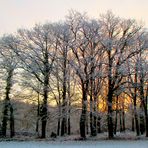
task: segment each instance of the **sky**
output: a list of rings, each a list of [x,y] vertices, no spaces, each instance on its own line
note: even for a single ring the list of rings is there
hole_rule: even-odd
[[[0,35],[3,35],[5,33],[12,33],[17,31],[17,29],[22,28],[30,28],[34,26],[34,24],[38,23],[53,22],[57,21],[64,20],[66,15],[68,15],[68,11],[72,9],[73,9],[82,13],[86,11],[89,17],[98,18],[100,14],[104,13],[108,10],[112,10],[113,13],[118,16],[125,18],[133,18],[139,21],[141,21],[145,23],[145,27],[147,27],[148,29],[148,0],[0,0]]]

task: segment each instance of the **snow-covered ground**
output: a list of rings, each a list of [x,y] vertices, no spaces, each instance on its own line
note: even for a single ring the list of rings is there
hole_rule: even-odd
[[[0,148],[148,148],[148,142],[147,140],[133,141],[135,140],[129,141],[119,141],[121,140],[117,141],[107,140],[105,141],[75,141],[77,142],[73,141],[57,142],[42,142],[44,141],[33,142],[29,141],[31,142],[0,142]]]

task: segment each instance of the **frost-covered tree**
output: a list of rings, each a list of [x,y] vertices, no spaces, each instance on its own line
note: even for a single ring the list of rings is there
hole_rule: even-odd
[[[126,61],[139,52],[139,50],[135,48],[131,48],[135,43],[136,45],[136,34],[141,30],[141,26],[138,26],[134,20],[130,20],[121,19],[113,15],[113,13],[109,11],[107,14],[101,16],[100,20],[102,32],[101,35],[100,43],[104,49],[106,58],[106,63],[105,61],[107,72],[106,70],[106,75],[108,83],[107,97],[108,111],[108,133],[109,138],[113,138],[113,113],[112,115],[113,110],[112,106],[113,98],[115,94],[119,89],[120,91],[122,87],[125,82],[123,78],[127,76],[127,71],[124,65]]]
[[[2,134],[5,138],[6,136],[8,125],[8,120],[10,123],[10,137],[13,137],[15,133],[14,124],[14,110],[13,106],[11,102],[11,96],[9,96],[13,93],[11,91],[14,84],[14,76],[15,72],[18,67],[18,59],[17,59],[15,54],[13,51],[14,48],[15,50],[18,46],[18,42],[17,40],[14,36],[10,35],[6,35],[8,36],[3,36],[0,40],[0,68],[3,72],[4,70],[5,78],[5,82],[6,84],[4,98],[4,107],[3,111],[2,128]]]
[[[141,103],[141,110],[144,111],[140,113],[141,120],[140,121],[140,128],[141,134],[143,134],[145,129],[146,129],[146,137],[148,137],[148,112],[147,105],[148,101],[147,103],[148,89],[148,62],[147,58],[148,54],[147,52],[148,46],[148,35],[147,33],[143,33],[142,36],[139,37],[137,41],[138,42],[137,49],[138,47],[141,51],[137,56],[137,63],[136,61],[137,65],[138,69],[137,68],[138,80],[138,86],[139,86],[138,88],[139,96]],[[144,115],[145,117],[145,123],[144,120]]]
[[[94,128],[92,112],[93,107],[94,107],[92,103],[93,101],[92,94],[93,92],[92,87],[93,86],[89,87],[90,83],[94,83],[94,80],[97,75],[97,71],[96,70],[98,66],[99,44],[98,46],[99,28],[100,27],[97,21],[93,20],[89,20],[86,16],[81,14],[77,12],[72,11],[68,18],[68,25],[69,25],[72,36],[72,41],[71,39],[70,47],[72,51],[73,56],[70,62],[71,65],[79,79],[80,80],[78,80],[81,86],[82,96],[82,111],[80,119],[80,134],[82,138],[86,138],[86,134],[87,114],[88,101],[89,89],[90,91],[90,121],[91,135],[96,135],[96,129]]]
[[[144,124],[144,115],[145,117],[145,122],[146,124],[147,120],[147,101],[146,97],[147,93],[147,82],[146,84],[147,78],[147,59],[146,61],[147,53],[147,33],[145,32],[141,32],[138,36],[136,42],[136,44],[134,44],[134,48],[138,49],[140,52],[133,57],[132,58],[132,59],[127,60],[128,74],[128,91],[125,92],[132,98],[133,102],[133,112],[134,114],[136,131],[137,135],[140,135],[140,131],[142,134],[144,131],[145,124]],[[138,109],[139,107],[137,106],[140,106],[141,110],[141,113],[139,113]],[[140,105],[139,105],[138,100],[141,101]],[[139,119],[140,116],[140,121]],[[147,131],[146,134],[147,136]],[[143,109],[143,113],[142,111]],[[134,124],[133,125],[134,127]]]
[[[71,36],[69,26],[64,23],[54,24],[54,36],[57,43],[57,52],[55,64],[54,65],[58,68],[55,68],[56,77],[58,85],[57,84],[59,96],[59,111],[62,112],[58,114],[63,116],[60,124],[60,120],[59,122],[59,130],[61,129],[61,136],[62,136],[68,133],[68,126],[71,126],[69,125],[68,124],[68,108],[70,107],[68,102],[70,101],[68,97],[68,87],[67,83],[69,78],[70,80],[69,71],[70,69],[68,59],[70,47],[69,49],[69,43],[71,40]],[[60,86],[61,84],[61,88]],[[60,125],[61,124],[61,127]]]
[[[55,59],[56,50],[56,46],[54,41],[53,34],[52,24],[45,24],[43,25],[36,25],[33,29],[29,30],[22,29],[18,30],[18,34],[17,36],[19,39],[19,47],[15,52],[19,58],[22,62],[23,66],[23,68],[27,71],[39,82],[42,87],[42,89],[41,93],[43,97],[42,104],[40,108],[40,113],[42,126],[42,130],[41,137],[44,138],[46,137],[46,127],[48,115],[48,104],[49,84],[49,80],[51,72],[53,67],[53,63]]]
[[[11,104],[10,93],[11,91],[14,72],[18,65],[18,59],[20,63],[17,72],[20,73],[18,78],[21,83],[22,88],[26,88],[32,91],[30,98],[35,94],[37,104],[37,117],[36,130],[39,134],[39,125],[41,125],[41,137],[46,138],[46,127],[49,116],[48,108],[49,100],[57,103],[55,114],[52,115],[52,120],[59,121],[54,125],[57,129],[57,135],[71,134],[71,112],[74,107],[74,101],[80,106],[82,106],[80,110],[81,111],[79,124],[80,126],[80,135],[84,140],[90,128],[90,136],[97,136],[97,130],[100,132],[101,117],[107,118],[104,123],[104,129],[108,128],[108,137],[113,138],[118,128],[117,120],[120,122],[120,130],[125,130],[125,112],[128,99],[131,99],[133,104],[133,111],[138,135],[143,132],[142,127],[146,127],[146,136],[148,136],[148,129],[147,98],[148,94],[147,75],[147,31],[142,29],[142,26],[139,26],[135,20],[118,18],[110,10],[105,14],[101,15],[98,20],[89,18],[84,14],[78,13],[80,12],[71,11],[65,22],[59,23],[48,23],[41,25],[36,25],[31,29],[20,29],[15,36],[5,36],[0,39],[0,68],[6,72],[6,79],[5,98],[2,127],[4,136],[6,135],[6,131],[9,112],[10,114],[10,125],[13,132],[14,125],[13,108]],[[104,106],[102,110],[104,117],[100,115],[100,106]],[[25,89],[21,89],[22,94],[27,96]],[[127,94],[129,98],[125,98]],[[139,115],[139,111],[143,110]]]

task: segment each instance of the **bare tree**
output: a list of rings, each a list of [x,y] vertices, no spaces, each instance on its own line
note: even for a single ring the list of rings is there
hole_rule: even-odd
[[[11,137],[14,137],[14,121],[13,108],[10,95],[13,84],[13,78],[15,70],[20,74],[18,78],[21,83],[20,85],[32,91],[36,95],[37,109],[37,114],[36,131],[39,136],[40,124],[41,121],[41,138],[46,138],[46,127],[48,119],[50,118],[48,109],[49,99],[57,103],[56,114],[57,120],[54,115],[52,119],[58,121],[55,127],[57,127],[57,134],[62,136],[71,133],[71,114],[73,102],[77,98],[76,93],[80,98],[76,101],[80,105],[82,105],[79,124],[80,126],[80,135],[82,139],[85,139],[90,130],[90,136],[97,136],[97,131],[101,132],[101,126],[100,105],[104,107],[103,113],[107,118],[107,122],[103,119],[105,122],[104,126],[108,129],[108,137],[113,138],[118,128],[117,124],[119,120],[120,124],[120,131],[125,131],[125,112],[127,103],[126,100],[126,94],[132,100],[133,106],[133,111],[135,122],[137,135],[143,134],[146,127],[146,136],[148,136],[148,125],[147,98],[148,94],[147,73],[147,42],[148,38],[147,31],[143,30],[143,27],[138,25],[135,20],[127,19],[122,19],[116,16],[110,11],[100,16],[99,20],[90,19],[84,14],[78,13],[80,12],[71,11],[65,22],[40,25],[36,25],[30,30],[24,29],[20,29],[15,36],[5,36],[0,39],[0,68],[6,72],[4,108],[2,126],[3,136],[6,136],[7,126],[8,119],[10,121]],[[25,94],[25,89],[21,92]],[[142,110],[139,115],[138,110]],[[18,67],[18,59],[19,61],[19,70]],[[77,87],[81,90],[78,92]]]
[[[6,71],[6,81],[5,93],[4,106],[3,114],[2,127],[2,134],[5,138],[6,137],[7,125],[8,119],[10,122],[10,137],[13,137],[15,135],[14,122],[14,111],[13,106],[11,102],[11,96],[10,98],[11,90],[14,84],[13,81],[14,78],[13,78],[15,71],[18,67],[18,59],[17,59],[15,54],[12,49],[16,49],[18,45],[17,43],[18,43],[17,39],[14,36],[10,35],[6,35],[8,36],[3,36],[0,41],[0,60],[1,58],[0,68]]]
[[[136,42],[136,35],[139,30],[141,30],[141,27],[137,26],[136,22],[133,20],[121,20],[120,18],[116,17],[110,11],[106,13],[108,14],[102,15],[100,20],[102,25],[102,39],[100,40],[100,44],[101,44],[105,51],[106,59],[106,66],[107,70],[106,73],[108,84],[107,102],[108,104],[108,133],[109,138],[113,138],[113,114],[112,103],[115,92],[122,88],[122,87],[125,82],[123,79],[127,74],[125,66],[124,66],[126,61],[139,52],[139,50],[132,48],[128,48],[133,46]]]
[[[19,47],[15,52],[22,62],[23,66],[24,69],[32,74],[33,77],[41,84],[42,88],[42,93],[43,97],[42,104],[40,108],[40,113],[42,125],[42,132],[41,137],[44,138],[46,137],[46,126],[48,114],[48,105],[47,100],[48,102],[49,84],[49,78],[53,67],[53,63],[55,59],[56,47],[56,42],[54,42],[52,25],[50,24],[47,24],[43,25],[37,25],[31,30],[19,30],[18,32],[18,36],[20,43],[19,42]]]
[[[142,51],[138,54],[137,58],[138,58],[137,60],[138,74],[137,78],[138,76],[138,82],[139,80],[138,85],[139,85],[138,89],[139,93],[139,97],[141,101],[141,110],[144,111],[140,113],[140,130],[141,134],[143,134],[146,128],[146,137],[148,137],[148,119],[147,102],[148,85],[147,83],[148,79],[147,75],[148,77],[148,68],[147,55],[147,51],[146,51],[148,47],[147,41],[148,37],[148,34],[145,34],[141,36],[137,41],[138,42],[138,46],[141,50]],[[145,117],[145,125],[144,122],[144,115]]]
[[[73,38],[70,45],[71,48],[73,53],[73,59],[71,59],[70,63],[75,72],[79,78],[82,91],[82,111],[80,119],[80,134],[82,138],[86,138],[87,111],[88,103],[89,88],[90,88],[90,118],[91,135],[96,135],[96,130],[94,129],[92,113],[93,103],[92,105],[93,100],[92,95],[93,91],[92,84],[94,80],[97,75],[95,70],[97,69],[98,63],[98,50],[99,52],[98,39],[99,25],[97,21],[93,20],[88,20],[86,16],[81,14],[77,12],[71,12],[70,17],[69,15],[68,21],[71,31]],[[91,82],[91,87],[90,87],[89,86]]]
[[[144,114],[145,116],[145,122],[147,122],[147,116],[146,99],[146,93],[147,85],[146,81],[147,81],[146,75],[147,67],[146,57],[147,41],[147,35],[144,33],[146,32],[142,32],[138,35],[137,39],[137,43],[134,45],[140,52],[133,57],[133,58],[127,61],[128,73],[129,73],[128,78],[129,83],[128,86],[128,90],[127,92],[129,96],[133,99],[134,112],[136,131],[137,135],[140,135],[140,130],[142,134],[144,129],[143,128],[145,127],[144,122]],[[139,100],[140,98],[141,103],[140,108],[144,111],[139,114],[137,110],[139,104],[137,100]],[[139,119],[140,116],[140,121]]]
[[[62,113],[61,130],[61,136],[66,135],[68,131],[67,132],[68,126],[67,118],[68,106],[68,99],[71,99],[67,97],[68,91],[68,87],[67,83],[69,78],[68,71],[70,67],[68,65],[69,43],[71,39],[70,30],[68,25],[64,24],[59,24],[54,26],[55,28],[55,37],[57,41],[57,57],[56,57],[58,61],[57,66],[61,73],[61,77],[58,73],[58,77],[60,77],[60,80],[63,80],[58,82],[59,83],[63,83],[61,84],[62,86],[61,90],[62,92],[62,104],[60,104],[62,108]],[[60,94],[60,91],[59,92]]]

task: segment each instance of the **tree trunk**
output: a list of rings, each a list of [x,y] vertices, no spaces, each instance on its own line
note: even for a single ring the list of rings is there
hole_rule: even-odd
[[[63,89],[64,87],[63,94],[63,99],[62,112],[62,116],[61,129],[61,136],[65,135],[67,132],[67,111],[66,107],[67,109],[66,95],[66,83],[64,83]]]
[[[67,127],[68,126],[67,130],[69,131],[67,131],[69,136],[71,133],[71,120],[70,116],[71,112],[71,106],[70,95],[70,91],[68,91],[69,104],[68,109],[68,118],[67,125],[68,123]]]
[[[136,101],[136,96],[135,94],[134,103],[134,113],[135,119],[136,131],[138,137],[140,135],[139,126],[138,116],[137,112]]]
[[[117,120],[118,122],[117,118],[118,112],[116,109],[115,121],[114,130],[114,134],[116,134],[117,130]]]
[[[46,126],[47,120],[46,119],[42,119],[42,133],[41,138],[46,138]]]
[[[59,111],[58,117],[58,119],[57,132],[58,137],[60,135],[61,127],[61,104],[59,100],[59,103],[58,106],[59,104],[58,109],[58,113]]]
[[[67,123],[66,116],[67,115],[63,115],[61,126],[61,136],[64,136],[67,132],[67,126],[65,125],[67,125],[66,121]]]
[[[40,113],[40,105],[39,92],[38,94],[38,98],[37,111],[37,115],[36,128],[36,133],[39,138],[39,127]]]
[[[89,118],[88,120],[89,116],[87,110],[86,113],[86,125],[85,123],[86,127],[86,133],[88,136],[89,132]],[[87,104],[86,107],[87,109]]]
[[[134,91],[133,101],[134,105],[134,111],[135,123],[137,136],[141,135],[140,134],[139,124],[137,110],[137,73],[138,69],[137,71],[137,65],[135,65],[135,73],[134,80],[135,84],[134,88],[135,86]]]
[[[101,117],[98,110],[99,107],[99,103],[97,99],[99,97],[95,98],[97,104],[96,109],[97,107],[97,114],[96,119],[97,121],[96,122],[97,126],[96,131],[97,133],[101,133]]]
[[[93,121],[92,108],[92,96],[90,96],[90,128],[91,136],[93,136]]]
[[[113,121],[112,108],[112,97],[113,93],[112,95],[112,90],[109,90],[108,95],[108,135],[109,139],[112,139],[114,137],[113,132]]]
[[[13,107],[11,103],[10,108],[10,136],[12,139],[15,135],[15,129],[14,124],[15,126],[14,122],[14,118]]]
[[[2,124],[2,136],[5,137],[6,137],[7,126],[8,118],[8,110],[9,104],[9,100],[6,100],[5,98],[4,105],[3,117]]]
[[[49,61],[48,59],[49,57],[47,43],[47,38],[46,41],[46,46],[44,58],[44,81],[43,96],[43,101],[41,113],[42,130],[41,131],[41,138],[46,138],[46,132],[47,116],[47,108],[48,104],[47,103],[48,97],[48,93],[49,77],[49,72],[50,70],[49,65]]]
[[[94,96],[94,108],[93,121],[94,132],[94,136],[98,135],[97,134],[97,109],[98,111],[97,106],[97,97],[96,96],[98,95]]]
[[[145,126],[144,117],[141,113],[140,115],[140,131],[141,135],[143,135],[145,131]]]
[[[100,115],[98,115],[97,120],[97,132],[100,133],[101,133],[101,119]]]
[[[120,122],[120,132],[124,131],[123,130],[123,126],[122,128],[123,123],[122,125],[122,119],[121,108],[119,112]]]
[[[61,136],[65,135],[66,133],[67,135],[67,111],[66,107],[67,109],[66,95],[66,82],[62,85],[64,85],[63,88],[63,99],[62,112],[62,116],[61,129]]]
[[[0,139],[2,136],[2,127],[0,122]]]
[[[147,89],[146,98],[145,96],[146,101],[144,102],[146,102],[146,106],[144,110],[145,112],[145,120],[146,124],[145,122],[146,126],[146,137],[148,137],[148,87],[147,85]]]
[[[80,136],[85,139],[86,137],[86,106],[84,102],[82,106],[82,111],[80,119]]]
[[[70,93],[70,89],[69,87],[68,94],[69,101],[68,112],[68,123],[67,121],[68,125],[68,132],[67,130],[69,136],[71,133],[71,117],[70,119],[71,112],[71,106]]]
[[[125,129],[125,113],[124,109],[124,105],[123,103],[122,114],[122,124],[123,130],[122,130],[124,133]]]
[[[41,109],[40,113],[41,111],[41,119],[42,125],[41,138],[46,138],[46,131],[47,117],[47,106],[48,92],[48,79],[46,75],[44,86],[44,94],[43,103]]]
[[[81,138],[85,139],[86,137],[86,120],[87,116],[86,118],[87,108],[87,88],[84,87],[85,84],[81,84],[83,85],[82,88],[82,93],[83,93],[82,97],[83,95],[82,100],[82,110],[80,118],[80,134]]]
[[[93,117],[92,108],[92,100],[90,100],[90,128],[91,136],[94,136],[93,121]]]
[[[134,71],[136,72],[135,77],[135,83],[136,85],[134,89],[134,95],[133,99],[134,107],[134,111],[135,123],[137,136],[141,135],[140,134],[139,124],[137,110],[137,69]]]
[[[135,131],[135,127],[134,114],[134,109],[132,109],[132,129],[133,133]]]
[[[45,88],[44,94],[44,98],[41,110],[41,119],[42,125],[41,138],[46,138],[46,131],[47,117],[47,100],[48,96],[47,98],[48,93],[46,89]]]
[[[148,115],[144,118],[146,118],[146,137],[148,137]]]
[[[96,124],[95,126],[96,122],[96,116],[95,118],[96,114],[95,115],[96,111],[96,105],[95,107],[96,103],[96,100],[93,100],[93,81],[91,77],[90,83],[91,81],[90,86],[90,128],[91,136],[96,136],[97,132],[96,134]]]
[[[94,127],[94,121],[93,118],[94,120],[93,107],[93,101],[92,96],[92,92],[91,90],[90,99],[90,128],[91,136],[96,136],[95,130]],[[91,87],[91,89],[92,89],[92,88]]]
[[[68,126],[68,130],[67,128],[68,132],[67,130],[69,136],[71,133],[71,82],[70,84],[71,76],[71,71],[69,66],[68,68],[68,77],[69,77],[67,81],[67,86],[68,86],[67,90],[68,92],[68,120],[67,122]]]
[[[91,136],[94,136],[93,123],[93,104],[92,91],[92,78],[90,81],[90,130]]]
[[[71,128],[70,119],[70,115],[68,118],[68,135],[72,134],[71,133]]]
[[[94,117],[93,115],[94,119],[93,125],[94,129],[94,136],[98,135],[97,134],[97,122],[96,111]]]
[[[142,110],[142,113],[141,112],[140,117],[140,130],[142,135],[146,129],[146,137],[148,137],[148,109],[147,111],[148,107],[148,101],[147,103],[148,99],[148,84],[146,84],[146,93],[144,93],[145,89],[144,84],[145,86],[144,77],[144,73],[143,73],[144,71],[142,63],[142,56],[140,51],[140,66],[139,64],[140,72],[139,76],[140,84],[140,92],[141,106],[140,106]],[[144,115],[145,117],[145,127],[144,125]],[[145,113],[143,114],[145,115],[141,114],[143,113],[143,110],[144,112]]]
[[[116,102],[116,110],[115,121],[114,130],[114,134],[116,134],[117,128],[117,123],[118,119],[117,121],[118,109],[118,97],[117,95]]]
[[[145,104],[144,108],[145,120],[145,125],[146,137],[148,137],[148,109],[147,111],[148,107],[148,104],[147,106],[148,102],[148,88],[147,91],[146,95],[147,95],[145,98]]]
[[[146,129],[146,137],[148,137],[148,84],[147,87],[146,91],[147,91],[145,99],[146,105],[144,111],[145,111],[145,115]]]
[[[147,88],[146,97],[144,97],[144,89],[143,74],[140,78],[140,96],[141,102],[140,109],[141,107],[140,120],[140,131],[142,135],[146,130],[146,137],[148,137],[148,124],[147,126],[148,122],[148,114],[147,107],[148,109],[147,104],[148,102],[147,101],[148,97],[147,99],[148,95],[148,85]],[[145,124],[144,121],[144,117],[145,119]],[[144,116],[143,114],[144,112]]]
[[[112,80],[113,82],[112,75],[112,63],[111,54],[111,50],[108,50],[107,55],[108,53],[108,65],[109,63],[108,68],[108,93],[107,98],[108,112],[108,135],[109,139],[112,139],[114,137],[113,132],[113,122],[112,107],[113,92],[113,87]]]
[[[39,117],[37,117],[36,126],[36,134],[39,138]]]
[[[10,107],[10,100],[9,96],[12,84],[11,83],[13,74],[13,70],[15,69],[10,69],[8,72],[8,76],[6,82],[6,89],[5,87],[6,93],[5,94],[6,96],[4,102],[4,109],[3,113],[2,128],[2,134],[5,138],[6,136],[7,127],[8,117],[8,111]]]
[[[57,136],[61,135],[60,134],[60,125],[61,121],[60,123],[60,117],[58,117],[58,121],[57,132]]]
[[[148,137],[148,85],[147,87],[147,91],[145,99],[145,104],[144,108],[145,118],[145,123],[146,127],[145,125],[146,131],[146,137]]]
[[[61,131],[61,136],[65,135],[66,133],[67,135],[67,102],[66,98],[67,86],[66,88],[67,80],[67,48],[65,48],[63,52],[63,61],[64,59],[63,64],[63,96],[62,111],[62,116]]]

